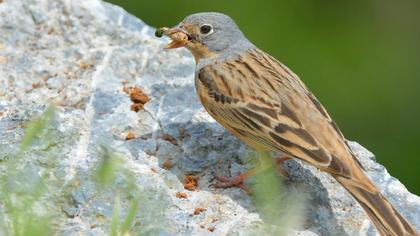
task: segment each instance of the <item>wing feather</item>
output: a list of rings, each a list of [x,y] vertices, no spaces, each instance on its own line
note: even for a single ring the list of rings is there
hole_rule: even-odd
[[[257,149],[279,151],[306,161],[330,172],[346,177],[351,177],[351,171],[346,166],[345,159],[339,157],[349,155],[349,151],[341,132],[319,102],[292,71],[265,53],[256,49],[238,58],[233,58],[223,62],[218,62],[204,67],[197,72],[196,81],[197,90],[204,107],[216,120],[246,143]]]
[[[416,231],[393,207],[379,192],[363,171],[362,167],[350,150],[342,133],[324,108],[315,97],[292,71],[270,56],[258,50],[254,49],[237,58],[232,58],[222,62],[216,62],[201,68],[196,77],[196,85],[199,96],[205,108],[217,121],[246,143],[258,150],[267,150],[280,151],[286,154],[304,160],[329,173],[338,181],[358,200],[382,234],[402,235],[406,234],[415,235]]]

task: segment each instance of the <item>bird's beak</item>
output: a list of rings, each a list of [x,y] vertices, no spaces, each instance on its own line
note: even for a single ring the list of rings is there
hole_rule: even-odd
[[[192,36],[185,30],[181,28],[177,27],[175,27],[173,28],[167,29],[162,32],[173,40],[167,45],[166,45],[165,49],[170,49],[179,48],[185,46],[188,42],[192,40]]]

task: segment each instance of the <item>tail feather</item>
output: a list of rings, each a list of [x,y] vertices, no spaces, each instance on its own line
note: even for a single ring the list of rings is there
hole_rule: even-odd
[[[385,196],[383,196],[376,188],[376,191],[368,191],[357,184],[355,184],[354,180],[346,178],[339,176],[335,176],[336,180],[343,185],[360,204],[364,209],[367,214],[381,235],[385,236],[394,236],[419,235],[415,228],[398,212]],[[371,182],[365,174],[366,181]]]

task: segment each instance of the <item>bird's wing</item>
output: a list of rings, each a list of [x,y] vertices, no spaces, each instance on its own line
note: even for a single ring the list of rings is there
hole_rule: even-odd
[[[214,118],[240,138],[252,146],[272,150],[280,151],[306,161],[329,173],[347,189],[357,200],[365,210],[382,235],[418,235],[416,230],[392,205],[378,190],[366,175],[346,144],[345,138],[322,106],[314,96],[304,85],[296,75],[275,59],[259,50],[255,49],[243,55],[220,62],[216,62],[201,69],[196,76],[197,89],[201,100],[206,109]]]
[[[348,178],[352,176],[352,168],[356,164],[342,134],[320,103],[293,72],[272,57],[257,49],[253,49],[240,56],[213,63],[204,67],[197,73],[196,80],[198,92],[203,105],[212,116],[236,135],[247,137],[250,145],[255,141],[255,146],[261,145],[270,150],[280,151],[306,161],[320,168],[333,174]]]

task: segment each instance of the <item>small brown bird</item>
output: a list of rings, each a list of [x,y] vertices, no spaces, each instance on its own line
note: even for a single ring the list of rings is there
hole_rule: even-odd
[[[393,206],[381,193],[363,171],[363,168],[350,149],[343,134],[324,108],[298,77],[288,68],[268,54],[255,47],[243,34],[231,18],[221,13],[197,13],[187,17],[176,27],[169,29],[163,29],[163,33],[174,39],[166,48],[186,47],[193,55],[197,64],[195,80],[196,90],[203,105],[212,117],[241,140],[258,151],[277,151],[311,164],[333,176],[363,207],[381,235],[418,235],[416,230]],[[220,178],[227,187],[240,184],[249,172],[234,178]]]

